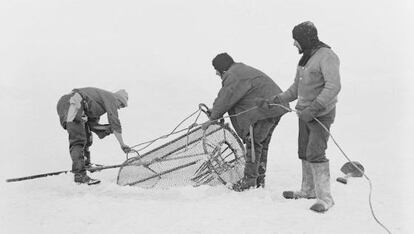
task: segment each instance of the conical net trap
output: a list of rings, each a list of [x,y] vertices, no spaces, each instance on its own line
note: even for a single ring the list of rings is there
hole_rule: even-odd
[[[205,184],[212,185],[234,183],[242,178],[245,164],[245,150],[242,143],[234,131],[225,124],[212,124],[204,131],[199,127],[175,139],[140,156],[129,158],[120,169],[118,174],[117,183],[121,185],[139,186],[145,188],[164,188],[189,185],[196,186]]]

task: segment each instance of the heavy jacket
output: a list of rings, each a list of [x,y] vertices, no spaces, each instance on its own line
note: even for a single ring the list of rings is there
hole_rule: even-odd
[[[317,115],[320,116],[325,115],[335,108],[337,100],[337,96],[341,88],[339,69],[340,63],[338,56],[329,48],[323,47],[316,50],[304,67],[298,65],[294,82],[289,89],[279,95],[283,101],[290,102],[298,99],[296,109],[302,110],[310,105],[315,101],[322,105],[325,108]]]
[[[268,99],[282,92],[278,85],[269,77],[262,72],[254,68],[241,63],[235,63],[223,74],[222,81],[222,86],[213,104],[210,119],[214,120],[222,117],[227,111],[229,115],[234,115],[252,108],[255,107],[255,99],[259,97]],[[232,125],[241,138],[245,138],[249,131],[249,126],[260,120],[273,117],[277,117],[282,115],[287,112],[279,107],[273,107],[267,110],[260,108],[255,109],[231,118]]]
[[[71,94],[63,96],[73,96],[74,93],[79,93],[82,97],[83,101],[82,107],[85,115],[88,117],[88,121],[98,122],[100,117],[106,113],[108,118],[108,123],[110,124],[111,130],[117,132],[122,133],[121,124],[118,115],[118,102],[114,94],[114,93],[104,90],[98,88],[89,87],[83,88],[74,89]],[[65,98],[62,97],[57,106],[58,112],[62,126],[66,126],[65,125],[66,118],[69,105],[69,97]]]

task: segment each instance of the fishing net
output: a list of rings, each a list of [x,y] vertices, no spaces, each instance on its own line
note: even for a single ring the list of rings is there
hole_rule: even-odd
[[[200,127],[196,128],[181,136],[144,154],[140,156],[130,158],[125,161],[118,174],[117,183],[121,185],[139,186],[145,188],[164,188],[189,185],[196,186],[205,185],[232,184],[241,179],[243,176],[245,161],[244,157],[245,151],[242,143],[234,131],[226,124],[217,124],[210,125],[204,132]]]

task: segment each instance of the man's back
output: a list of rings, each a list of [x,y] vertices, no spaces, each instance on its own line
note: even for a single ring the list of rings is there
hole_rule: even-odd
[[[234,63],[223,75],[222,87],[213,105],[212,114],[212,118],[217,118],[222,116],[226,112],[232,115],[248,110],[256,106],[255,100],[258,98],[264,98],[268,99],[282,92],[279,86],[268,76],[259,70],[241,63]],[[232,119],[233,125],[240,136],[244,137],[247,133],[249,126],[259,120],[280,116],[286,112],[279,108],[274,108],[267,110],[257,108],[244,113]]]

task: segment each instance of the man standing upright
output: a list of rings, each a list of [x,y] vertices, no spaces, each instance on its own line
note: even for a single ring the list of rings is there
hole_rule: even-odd
[[[237,133],[246,145],[246,163],[243,178],[232,186],[235,191],[242,191],[251,188],[264,187],[265,183],[265,177],[268,149],[272,134],[281,117],[286,111],[279,107],[266,109],[255,108],[255,99],[260,98],[269,98],[282,92],[278,85],[269,77],[259,70],[241,63],[235,63],[231,56],[226,53],[221,53],[216,56],[212,62],[217,74],[222,80],[222,87],[219,92],[211,110],[210,120],[213,121],[221,118],[227,111],[229,115],[238,115],[231,117],[232,124]],[[207,122],[202,126],[205,130],[211,122]],[[245,113],[244,111],[254,108]]]
[[[294,44],[302,56],[298,64],[294,82],[289,89],[273,98],[273,103],[288,103],[297,99],[296,109],[299,117],[299,129],[298,150],[299,158],[302,162],[302,183],[300,191],[287,191],[283,192],[283,196],[288,199],[309,198],[317,198],[316,203],[309,208],[317,212],[324,212],[334,205],[330,189],[330,178],[329,161],[325,154],[329,137],[329,133],[324,128],[329,129],[335,118],[337,98],[339,92],[341,88],[339,68],[340,64],[338,56],[334,53],[330,47],[322,42],[318,39],[317,30],[312,22],[307,21],[295,26],[292,33],[293,33]]]
[[[128,93],[124,90],[120,90],[114,93],[105,90],[89,87],[83,88],[75,89],[70,93],[61,97],[57,105],[57,110],[61,125],[69,133],[69,148],[72,161],[72,171],[74,174],[74,181],[77,183],[96,184],[100,182],[99,180],[90,178],[86,173],[86,169],[91,165],[89,148],[92,144],[92,136],[91,131],[97,134],[100,139],[112,133],[114,134],[119,143],[121,148],[126,153],[132,149],[124,143],[122,135],[122,130],[118,114],[118,109],[126,107],[128,100]],[[100,116],[107,114],[109,124],[102,125],[98,123]]]

